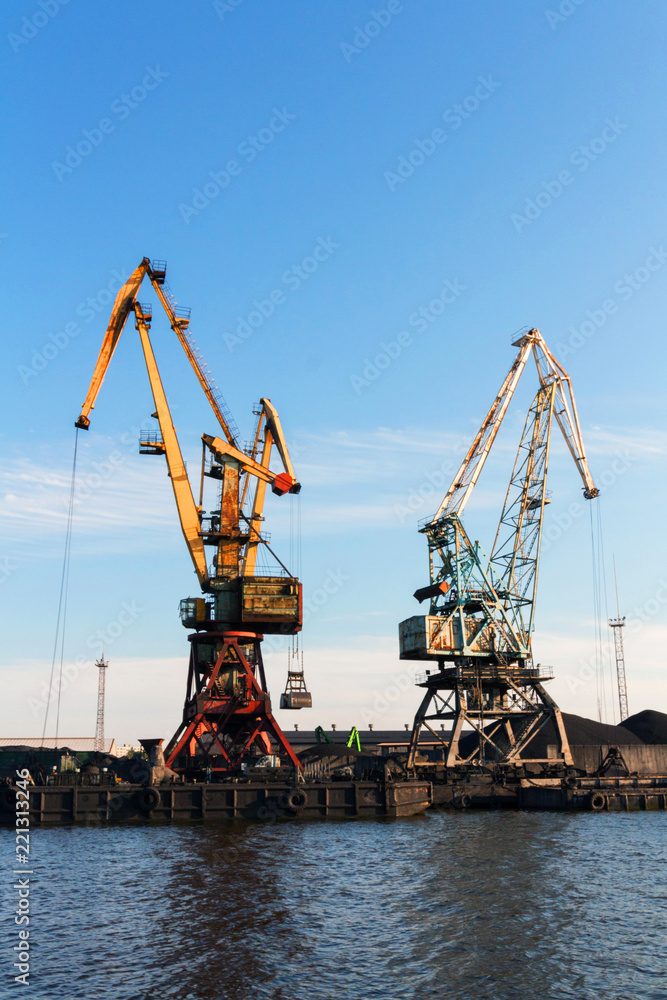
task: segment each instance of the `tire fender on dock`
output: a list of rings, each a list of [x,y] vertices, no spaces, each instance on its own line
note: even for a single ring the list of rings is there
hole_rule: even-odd
[[[141,809],[150,813],[160,804],[160,793],[155,787],[147,787],[137,793],[137,801]]]
[[[3,785],[0,789],[0,809],[4,811],[10,811],[15,809],[16,801],[16,790],[12,787],[8,785]]]
[[[287,808],[293,812],[299,812],[307,805],[307,797],[306,792],[300,789],[291,792],[287,797]]]

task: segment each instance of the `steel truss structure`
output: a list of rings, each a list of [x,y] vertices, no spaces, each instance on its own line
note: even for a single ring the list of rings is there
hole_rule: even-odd
[[[204,766],[213,772],[235,770],[261,753],[271,754],[273,742],[295,767],[301,766],[272,713],[261,652],[262,635],[246,632],[206,633],[190,634],[191,649],[186,698],[182,723],[167,747],[165,754],[167,765],[186,774],[199,772]]]
[[[410,618],[400,624],[400,658],[436,661],[438,671],[429,671],[418,683],[426,691],[414,721],[408,766],[413,768],[422,725],[427,727],[442,743],[446,764],[452,766],[488,761],[513,764],[545,761],[526,752],[531,740],[549,720],[554,724],[560,761],[573,763],[560,711],[542,684],[552,675],[533,662],[531,649],[544,508],[550,502],[546,488],[552,425],[556,418],[582,479],[585,499],[599,495],[589,471],[569,376],[551,354],[538,330],[532,328],[514,343],[520,350],[436,515],[420,528],[428,540],[430,583],[415,592],[418,601],[430,599],[430,614]],[[490,451],[530,353],[536,364],[540,384],[527,416],[505,498],[490,558],[485,556],[478,542],[471,542],[463,526],[462,515]],[[432,728],[431,722],[451,722],[450,735]],[[460,747],[466,724],[478,738],[465,740],[465,751]]]
[[[267,485],[276,496],[300,492],[277,411],[268,398],[262,398],[254,410],[256,418],[253,440],[243,447],[232,416],[189,329],[191,310],[179,308],[166,282],[166,262],[144,258],[117,294],[84,404],[75,425],[86,431],[107,370],[130,315],[134,313],[159,427],[141,434],[140,453],[164,456],[184,538],[202,595],[181,600],[180,612],[183,625],[197,631],[190,635],[191,657],[183,722],[167,748],[169,766],[193,773],[199,769],[237,770],[252,758],[273,752],[272,743],[291,765],[301,766],[272,714],[260,649],[264,634],[296,635],[302,628],[302,586],[274,554],[262,529]],[[151,341],[152,306],[138,302],[138,292],[147,277],[211,407],[221,435],[203,434],[199,498],[195,499]],[[264,546],[282,567],[272,575],[256,570],[260,546]],[[298,710],[311,701],[302,680],[302,691],[285,707]],[[208,515],[203,508],[205,481],[216,495]],[[271,469],[273,449],[279,454],[281,471]],[[206,553],[213,548],[211,564]]]
[[[625,625],[625,617],[621,618],[620,615],[615,619],[609,619],[609,625],[613,630],[617,678],[620,719],[621,722],[628,718],[629,713],[623,639],[622,630]]]
[[[98,669],[98,692],[97,705],[96,726],[94,742],[94,747],[95,751],[104,752],[104,746],[105,692],[106,673],[109,665],[102,655],[100,659],[96,661],[95,665]]]

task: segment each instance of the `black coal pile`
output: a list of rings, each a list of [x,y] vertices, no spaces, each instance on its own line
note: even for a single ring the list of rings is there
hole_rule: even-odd
[[[606,724],[574,715],[564,713],[562,715],[569,741],[571,745],[620,745],[641,744],[643,740],[619,726]]]
[[[645,710],[631,716],[623,722],[619,728],[623,728],[646,744],[667,744],[667,714],[651,710]]]
[[[627,728],[599,723],[599,722],[563,712],[562,717],[570,745],[612,745],[625,746],[631,744],[640,744],[644,742],[640,737]],[[548,745],[557,746],[559,741],[555,725],[549,720],[532,739],[522,753],[522,757],[546,758]],[[460,744],[461,755],[467,756],[473,753],[478,743],[479,737],[474,733],[466,733]],[[521,725],[521,720],[515,720],[512,727],[516,734]],[[500,743],[497,733],[493,741]],[[490,731],[492,724],[484,730]],[[667,724],[667,716],[663,717]]]

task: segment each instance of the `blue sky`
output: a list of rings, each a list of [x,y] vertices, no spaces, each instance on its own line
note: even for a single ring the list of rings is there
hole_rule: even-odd
[[[303,632],[305,667],[316,705],[310,712],[280,714],[283,725],[400,726],[411,720],[420,697],[397,653],[397,623],[418,610],[411,593],[427,578],[426,546],[416,521],[432,513],[514,357],[513,334],[537,325],[572,377],[593,476],[605,486],[600,500],[608,570],[615,556],[626,639],[630,707],[667,709],[663,664],[667,594],[664,564],[664,310],[667,279],[664,4],[593,0],[520,3],[330,0],[107,3],[37,0],[2,5],[5,194],[0,230],[5,361],[0,504],[4,639],[2,735],[39,735],[53,640],[76,416],[90,380],[115,286],[146,256],[168,260],[168,279],[181,305],[193,307],[191,328],[245,437],[252,431],[251,403],[267,394],[278,407],[303,488],[300,500],[271,498],[266,524],[283,556],[296,544],[289,530],[300,502],[304,593],[314,609]],[[153,408],[135,330],[126,329],[80,448],[66,646],[71,678],[62,696],[60,734],[86,735],[94,729],[96,634],[105,633],[109,660],[107,731],[121,741],[172,733],[182,704],[188,642],[176,615],[180,598],[197,592],[162,460],[137,455],[136,438]],[[551,690],[566,711],[597,715],[590,526],[575,467],[555,440],[549,484],[553,491],[538,602],[535,654],[557,671]],[[169,327],[156,321],[152,337],[184,452],[196,468],[200,435],[214,424]],[[529,369],[467,515],[467,530],[489,548],[535,377]],[[274,701],[284,682],[285,651],[266,653]],[[311,599],[330,580],[326,604]],[[605,717],[612,721],[616,707],[608,691]]]

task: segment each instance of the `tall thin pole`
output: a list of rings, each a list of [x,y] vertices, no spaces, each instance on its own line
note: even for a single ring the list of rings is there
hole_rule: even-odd
[[[108,661],[104,660],[103,654],[101,659],[95,662],[99,672],[96,727],[94,745],[94,750],[100,752],[104,752],[104,722],[105,700],[105,679],[106,671],[109,665]]]
[[[614,638],[620,717],[621,723],[629,716],[626,678],[622,629],[625,625],[625,617],[620,617],[620,611],[616,571],[614,559],[614,573],[617,607],[617,619],[609,619],[609,626],[613,629]]]

